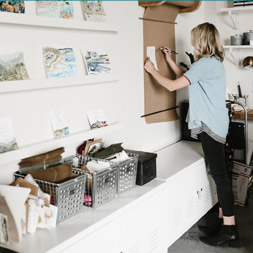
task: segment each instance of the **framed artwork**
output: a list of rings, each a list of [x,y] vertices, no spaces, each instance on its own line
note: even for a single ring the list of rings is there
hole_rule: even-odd
[[[75,56],[73,50],[73,48],[62,48],[44,47],[43,49],[43,53],[46,70],[48,78],[67,77],[71,77],[78,76],[78,69]]]

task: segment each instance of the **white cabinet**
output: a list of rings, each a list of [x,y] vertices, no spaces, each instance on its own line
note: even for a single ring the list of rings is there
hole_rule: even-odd
[[[213,207],[216,202],[217,204],[217,196],[216,187],[214,181],[211,176],[208,172],[205,165],[205,161],[201,160],[197,165],[198,166],[197,170],[199,175],[199,184],[197,192],[198,196],[199,204],[199,212],[198,216],[201,217],[209,210]]]
[[[115,222],[111,221],[88,235],[88,236],[78,241],[71,246],[62,251],[64,253],[77,253],[81,252],[100,253],[112,253],[116,252],[115,247],[115,234],[114,223]]]
[[[164,190],[162,190],[152,195],[148,198],[143,201],[139,204],[130,209],[126,212],[117,217],[117,221],[118,253],[161,253],[166,252],[166,248],[164,242],[164,218],[165,220],[164,211],[165,211]]]
[[[214,184],[211,179],[206,170],[204,159],[203,158],[173,176],[168,179],[166,184],[166,198],[167,202],[166,213],[166,245],[169,246],[173,243],[184,233],[200,218],[214,205],[217,201],[216,193]]]

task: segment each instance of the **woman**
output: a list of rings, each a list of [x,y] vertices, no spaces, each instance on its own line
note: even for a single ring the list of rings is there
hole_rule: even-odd
[[[167,79],[159,73],[149,59],[146,60],[144,68],[149,73],[164,87],[170,91],[177,90],[187,86],[189,91],[189,110],[187,119],[189,129],[191,129],[191,134],[193,138],[199,138],[201,142],[205,157],[209,166],[211,174],[216,184],[219,206],[219,220],[218,224],[212,227],[200,227],[200,230],[204,232],[206,236],[200,238],[201,241],[210,245],[219,245],[226,244],[234,247],[239,246],[239,237],[235,223],[234,208],[234,202],[231,183],[227,175],[225,165],[225,144],[229,121],[228,117],[228,113],[225,102],[226,81],[225,76],[225,70],[223,65],[224,55],[224,50],[221,45],[218,31],[213,24],[207,23],[203,23],[191,30],[191,41],[194,48],[194,62],[189,70],[185,73],[172,59],[170,53],[166,52],[167,47],[163,50],[167,62],[178,77],[176,80]]]

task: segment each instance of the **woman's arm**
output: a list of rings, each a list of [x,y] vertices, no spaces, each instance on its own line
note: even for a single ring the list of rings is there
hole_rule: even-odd
[[[184,76],[182,76],[175,80],[172,80],[161,75],[155,68],[153,64],[150,60],[151,59],[147,59],[144,67],[146,71],[152,75],[159,83],[161,85],[165,88],[170,91],[174,91],[180,89],[189,85],[190,83],[190,81]]]
[[[165,58],[167,62],[170,66],[172,70],[173,70],[177,77],[180,77],[186,72],[180,68],[173,60],[171,57],[171,53],[170,53],[165,50],[171,50],[170,48],[166,47],[165,47],[163,51],[164,55],[165,53]]]

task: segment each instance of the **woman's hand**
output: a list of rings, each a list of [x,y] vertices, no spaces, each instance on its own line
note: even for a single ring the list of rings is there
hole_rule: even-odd
[[[151,62],[149,58],[148,57],[145,61],[145,63],[144,67],[147,72],[152,74],[154,70],[155,72],[156,70],[153,63]]]
[[[165,54],[165,58],[167,62],[169,62],[173,59],[171,57],[171,53],[165,51],[168,50],[173,50],[167,47],[163,47],[165,48],[161,51]]]

